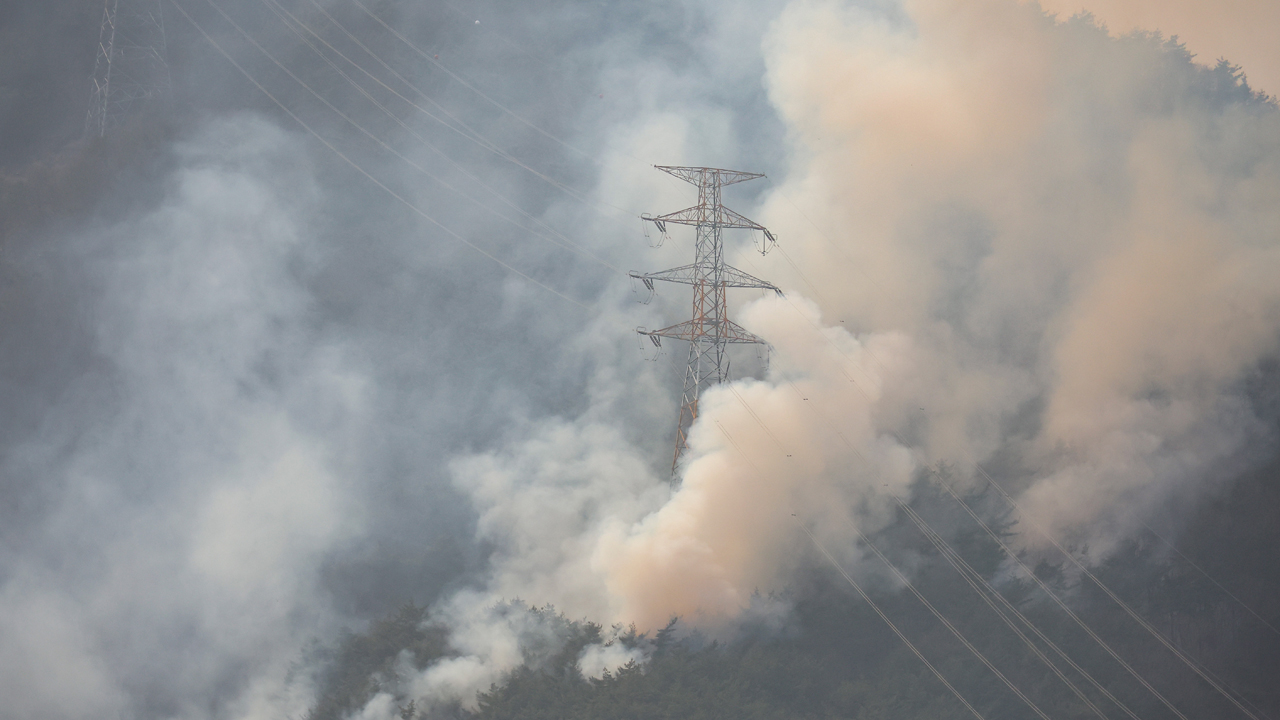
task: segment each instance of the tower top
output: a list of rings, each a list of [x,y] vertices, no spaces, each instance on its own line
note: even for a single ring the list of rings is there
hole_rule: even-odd
[[[699,187],[714,186],[722,187],[766,176],[762,173],[756,173],[707,167],[677,166],[655,166],[655,168]]]

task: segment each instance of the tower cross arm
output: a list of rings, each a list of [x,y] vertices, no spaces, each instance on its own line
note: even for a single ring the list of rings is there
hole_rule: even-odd
[[[733,228],[758,230],[768,233],[767,229],[763,226],[722,205],[698,205],[656,217],[647,217],[643,219],[657,223],[670,223],[694,226],[703,225],[713,225],[723,228]]]
[[[726,186],[766,176],[762,173],[755,173],[717,168],[703,167],[669,166],[655,166],[655,168],[694,185],[703,186],[715,185]]]
[[[703,321],[691,320],[657,330],[650,331],[638,330],[639,334],[659,338],[668,338],[696,342],[700,340],[717,339],[721,342],[731,344],[753,344],[768,345],[766,341],[750,332],[728,319],[722,319],[718,321]]]
[[[707,281],[707,270],[696,263],[654,273],[640,273],[633,271],[629,273],[630,277],[641,280],[651,290],[653,281],[659,281],[690,285],[696,285]],[[720,285],[727,288],[742,288],[771,290],[781,296],[782,292],[778,287],[768,281],[762,280],[729,265],[722,265]]]

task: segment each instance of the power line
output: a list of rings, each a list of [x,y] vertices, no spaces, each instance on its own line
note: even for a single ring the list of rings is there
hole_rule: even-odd
[[[1033,580],[1044,593],[1052,600],[1083,630],[1120,665],[1146,689],[1154,695],[1167,708],[1182,720],[1187,720],[1186,716],[1144,678],[1071,609],[1066,604],[1032,569],[1028,567],[1014,551],[1007,546],[989,526],[950,486],[945,483],[939,475],[930,468],[930,473],[937,477],[938,483],[984,530],[1017,565],[1029,579]]]
[[[537,170],[505,151],[476,131],[398,72],[330,14],[326,9],[314,0],[308,0],[333,25],[396,78],[458,124],[462,129],[453,127],[397,93],[397,95],[416,108],[489,151],[524,169],[584,204],[606,207],[632,217],[637,216],[628,210],[600,201],[591,199],[578,190]],[[388,25],[362,5],[362,9],[418,54],[423,56],[452,75],[450,71]],[[506,112],[511,114],[542,134],[549,135],[503,106],[499,106]],[[460,81],[490,102],[495,102],[469,84]],[[563,141],[556,140],[564,145]]]
[[[1055,541],[1045,533],[1041,531],[1065,557],[1079,568],[1089,577],[1133,619],[1159,642],[1168,649],[1194,672],[1225,698],[1253,720],[1257,720],[1256,716],[1237,699],[1232,692],[1228,692],[1225,688],[1211,677],[1208,673],[1176,647],[1156,629],[1127,605],[1093,574],[1089,571]],[[1173,712],[1185,720],[1185,716],[1172,705],[1163,695],[1159,693],[1143,679],[1117,654],[1089,629],[1091,636],[1106,648],[1110,654],[1150,691],[1156,694],[1159,699]],[[975,467],[999,490],[1003,497],[1021,512],[1021,508],[990,477],[980,464],[974,463]],[[820,335],[847,360],[852,361],[844,351],[839,349],[825,334],[818,330]],[[896,431],[890,431],[902,446],[909,449],[914,456],[917,452],[908,445]],[[869,401],[873,401],[870,395],[855,381],[846,373],[846,375]],[[1017,559],[1010,549],[1001,542],[1001,546],[1011,558]],[[1077,622],[1084,626],[1082,621],[1076,618]],[[1048,592],[1047,588],[1040,583],[1043,589]],[[1065,604],[1058,603],[1066,610]],[[976,513],[973,518],[977,519]],[[1034,578],[1034,573],[1030,574]],[[954,497],[959,498],[952,493]]]
[[[1105,720],[1106,716],[1025,634],[1009,617],[1015,617],[1070,666],[1084,677],[1131,718],[1137,720],[1138,716],[1113,695],[1046,636],[979,573],[935,530],[909,504],[894,496],[900,508],[966,582],[1039,659],[1094,713]],[[996,600],[1004,609],[997,607]]]
[[[585,310],[590,310],[590,307],[542,283],[508,264],[496,256],[439,222],[416,205],[397,193],[343,153],[316,131],[263,86],[220,45],[204,29],[176,0],[170,0],[171,4],[187,19],[198,32],[252,84],[302,127],[338,157],[378,187],[416,214],[446,233],[510,272],[547,291]],[[211,0],[205,0],[220,13],[222,12]],[[227,18],[234,27],[240,27]]]
[[[899,506],[961,575],[972,588],[1031,650],[1088,707],[1101,717],[1106,716],[1024,635],[974,582],[975,578],[995,598],[1034,633],[1042,641],[1105,696],[1119,707],[1133,720],[1139,720],[1136,714],[1079,665],[1046,636],[980,574],[908,504],[897,497],[893,496]],[[789,378],[788,383],[806,407],[823,421],[823,425],[832,430],[859,459],[870,466],[869,461],[836,424],[818,410]],[[763,422],[752,412],[753,417],[764,427]]]
[[[1138,716],[1113,695],[1050,640],[970,566],[961,556],[908,505],[895,496],[895,502],[904,510],[970,586],[1033,653],[1094,713],[1105,720],[1106,716],[1075,684],[1070,681],[992,601],[974,582],[967,573],[971,573],[1043,641],[1134,720],[1138,720]],[[1038,715],[1048,720],[1042,711],[974,646],[960,632],[883,554],[860,529],[853,525],[854,530],[863,542],[957,639]],[[734,395],[765,432],[778,442],[776,436],[735,390]],[[716,419],[716,425],[747,462],[760,473],[759,469]],[[828,424],[859,458],[867,462],[865,457],[834,423]],[[787,381],[810,409],[821,417],[821,413],[810,404],[793,382]]]
[[[982,714],[962,695],[903,633],[865,591],[834,558],[805,525],[797,519],[797,523],[824,557],[830,562],[859,595],[906,646],[973,715],[981,720],[985,720]]]
[[[1136,622],[1154,638],[1176,656],[1194,672],[1241,711],[1254,720],[1257,720],[1256,716],[1234,696],[1239,693],[1229,692],[1193,660],[1187,656],[1161,633],[1122,600],[1108,587],[1082,564],[1056,542],[1048,533],[1041,529],[1041,533],[1071,562],[1094,582]],[[793,202],[783,194],[779,193],[810,223],[829,244],[836,248],[840,255],[866,275],[870,281],[882,288],[877,279],[870,275],[847,255],[832,238]],[[1229,596],[1261,621],[1274,632],[1280,632],[1268,623],[1201,569],[1190,563]],[[981,465],[975,462],[974,465],[1011,505],[1022,512],[1010,496],[995,482]],[[791,263],[793,268],[810,287],[815,287],[795,264]],[[1190,562],[1185,556],[1173,548],[1181,556]],[[877,362],[884,366],[883,362],[876,357]],[[875,357],[874,351],[871,356]]]
[[[915,586],[870,540],[864,533],[851,522],[854,531],[866,546],[890,569],[893,574],[968,650],[994,674],[1038,716],[1044,720],[1050,720],[1049,717],[960,632]]]
[[[1042,640],[1071,666],[1134,720],[1140,720],[1134,713],[1050,640],[970,566],[962,557],[907,504],[895,496],[895,500],[902,510],[908,514],[922,531],[962,576],[970,586],[1051,671],[1090,709],[1105,720],[1105,714],[1090,700],[1027,638],[971,579],[965,569],[974,576]],[[869,464],[866,458],[835,424],[826,420],[825,425],[833,430],[863,462]],[[756,421],[770,436],[776,438],[766,425],[739,394],[734,394]],[[794,383],[788,380],[791,387],[812,411],[825,421],[826,419],[808,400]],[[855,527],[863,541],[897,574],[897,570],[880,553],[860,531]],[[950,628],[949,623],[912,587],[912,591]],[[741,454],[741,450],[716,419],[717,424]],[[904,584],[910,586],[905,578],[900,577]],[[755,467],[754,463],[747,459]]]
[[[840,564],[814,535],[799,517],[793,511],[791,516],[796,519],[796,523],[818,550],[836,570],[851,586],[865,602],[888,627],[906,647],[912,654],[929,669],[935,678],[945,686],[957,700],[969,710],[976,717],[980,720],[984,720],[983,715],[978,712],[978,708],[973,706],[969,701],[942,673],[920,650],[893,621],[869,595],[851,576],[844,566]],[[765,475],[755,463],[742,449],[719,421],[720,420],[716,420],[716,426],[744,460],[748,462],[758,475]]]
[[[1252,615],[1260,622],[1273,632],[1280,636],[1280,631],[1229,590],[1220,583],[1205,570],[1180,550],[1169,540],[1156,531],[1148,524],[1143,522],[1144,527],[1155,537],[1168,547],[1190,566],[1196,570],[1241,607]]]
[[[359,0],[352,0],[352,3],[358,7],[395,37],[424,59],[445,73],[454,80],[470,90],[496,108],[547,138],[572,151],[590,157],[587,153],[578,149],[527,120],[504,105],[495,100],[441,63],[431,54],[424,51],[387,23],[381,17],[374,13]],[[316,0],[310,0],[314,6]]]
[[[275,0],[263,0],[264,4],[314,52],[364,97],[392,119],[413,137],[495,197],[550,234],[548,235],[526,226],[495,210],[422,167],[415,167],[436,182],[457,195],[510,223],[559,246],[592,260],[616,272],[622,272],[618,268],[578,245],[498,192],[412,128],[340,68],[302,33],[299,28],[310,34],[350,64],[376,80],[374,76],[335,48]],[[396,94],[407,102],[413,102]]]
[[[921,463],[936,478],[941,486],[948,492],[987,533],[999,546],[1064,612],[1137,681],[1181,720],[1187,720],[1186,716],[1144,678],[1053,592],[999,537],[942,479],[929,465]],[[890,433],[902,447],[908,450],[916,461],[920,462],[915,450],[908,445],[895,430]],[[863,394],[870,401],[870,396],[862,389]],[[848,443],[848,439],[841,433],[841,437]]]

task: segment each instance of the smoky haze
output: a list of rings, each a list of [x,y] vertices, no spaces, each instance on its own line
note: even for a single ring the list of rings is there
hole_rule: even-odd
[[[1245,383],[1277,348],[1278,115],[1226,65],[1199,64],[1160,36],[1111,36],[1088,18],[1054,18],[1019,2],[485,3],[372,2],[368,8],[421,49],[422,56],[350,1],[184,0],[179,5],[251,76],[347,159],[338,156],[244,77],[171,3],[164,7],[173,90],[104,139],[81,140],[102,5],[89,1],[0,10],[3,196],[0,470],[0,688],[12,717],[260,718],[303,715],[314,700],[314,648],[406,602],[425,604],[451,631],[456,657],[404,674],[402,694],[463,705],[550,640],[545,626],[495,610],[502,598],[553,604],[570,616],[655,629],[677,614],[715,636],[746,620],[784,623],[789,608],[756,593],[784,588],[807,551],[793,512],[847,563],[859,561],[857,534],[884,529],[925,468],[941,463],[972,488],[981,462],[1016,494],[1025,512],[1015,543],[1032,556],[1049,548],[1033,521],[1089,562],[1100,562],[1147,523],[1176,536],[1182,518],[1272,451],[1274,430]],[[784,287],[787,298],[733,297],[735,317],[775,346],[767,368],[750,352],[734,356],[735,384],[706,394],[678,483],[668,473],[683,347],[643,348],[632,331],[684,320],[688,297],[666,287],[651,301],[624,274],[688,263],[687,236],[650,249],[637,216],[690,206],[695,192],[649,165],[716,165],[770,174],[726,191],[725,203],[778,232],[782,249],[761,259],[746,236],[729,237],[731,262]],[[601,644],[583,654],[587,675],[641,657]],[[383,113],[307,45],[309,40],[401,120]],[[371,720],[397,711],[384,693],[361,712]],[[360,46],[365,45],[431,98],[418,97]],[[228,23],[230,17],[298,78],[292,78]],[[333,53],[341,52],[405,97],[398,97]]]

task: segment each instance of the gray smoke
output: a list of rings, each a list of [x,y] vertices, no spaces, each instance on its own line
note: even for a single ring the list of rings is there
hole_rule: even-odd
[[[175,95],[105,142],[65,145],[78,134],[100,7],[8,10],[1,20],[6,44],[4,92],[3,398],[0,426],[0,685],[13,717],[273,717],[304,712],[312,697],[308,648],[407,600],[433,604],[433,618],[451,625],[457,657],[423,671],[402,667],[403,691],[431,700],[464,702],[555,637],[539,618],[494,608],[514,596],[598,621],[660,626],[674,613],[714,633],[746,617],[785,615],[752,593],[785,586],[803,548],[793,511],[849,562],[857,559],[856,531],[882,528],[924,464],[949,463],[964,477],[985,462],[1018,494],[1028,514],[1090,559],[1101,559],[1142,524],[1193,506],[1252,457],[1265,433],[1239,383],[1276,345],[1276,115],[1223,68],[1208,69],[1149,36],[1114,39],[1085,19],[1055,21],[1012,1],[817,2],[437,5],[385,2],[372,7],[425,50],[527,120],[573,145],[568,149],[451,80],[345,2],[324,6],[469,127],[588,198],[584,203],[391,98],[387,105],[463,167],[603,262],[564,249],[469,202],[515,213],[352,91],[258,0],[219,5],[319,91],[458,193],[380,149],[293,83],[200,1],[183,4],[266,87],[386,185],[488,252],[591,309],[585,310],[515,276],[406,209],[297,127],[172,12],[168,14]],[[748,237],[731,237],[732,263],[784,285],[788,299],[734,297],[733,313],[777,348],[767,372],[750,353],[734,357],[736,383],[707,394],[679,486],[667,477],[682,347],[648,363],[631,330],[683,320],[688,297],[666,289],[648,306],[616,269],[656,270],[689,261],[687,237],[649,250],[634,216],[689,206],[694,193],[649,164],[713,165],[768,172],[774,179],[735,187],[725,201],[777,231],[787,255],[752,256]],[[286,6],[371,70],[377,67],[306,1]],[[602,643],[579,658],[588,675],[642,656]],[[362,714],[377,719],[397,710],[382,694]],[[1032,551],[1044,543],[1029,531],[1018,539]]]

